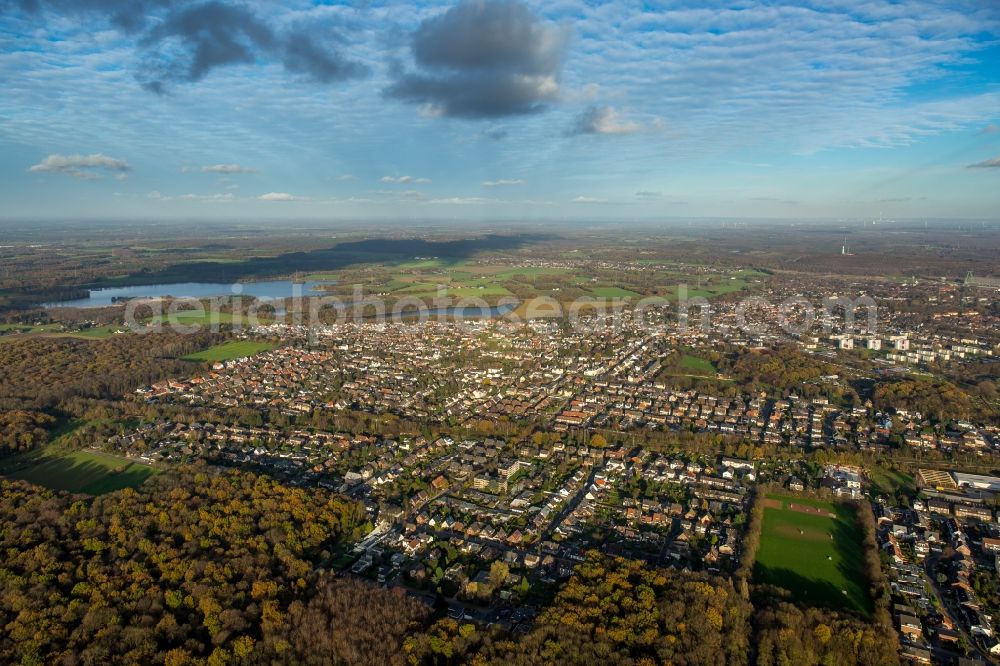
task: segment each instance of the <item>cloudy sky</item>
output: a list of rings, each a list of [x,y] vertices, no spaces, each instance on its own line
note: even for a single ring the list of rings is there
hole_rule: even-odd
[[[1000,4],[981,0],[766,0],[627,2],[496,0],[319,3],[295,0],[247,3],[230,0],[0,0],[0,218],[139,218],[633,219],[705,216],[824,217],[1000,217]]]

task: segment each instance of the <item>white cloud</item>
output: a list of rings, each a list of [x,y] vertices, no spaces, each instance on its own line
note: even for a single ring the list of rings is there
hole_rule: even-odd
[[[351,174],[344,174],[337,177],[336,180],[341,181],[348,181],[357,180],[357,177]]]
[[[270,192],[260,195],[257,199],[261,201],[280,202],[300,201],[303,198],[284,192]]]
[[[116,172],[119,177],[126,176],[131,167],[127,162],[98,153],[87,155],[76,154],[72,155],[51,154],[37,164],[29,167],[28,172],[55,172],[83,179],[93,179],[100,178],[103,172]]]
[[[226,202],[233,201],[234,197],[232,193],[198,194],[189,193],[180,195],[176,198],[187,201],[214,202]]]
[[[489,181],[485,181],[481,184],[485,187],[491,187],[508,186],[521,185],[526,183],[523,179],[498,179],[500,180]]]
[[[434,199],[429,201],[430,204],[451,205],[486,205],[488,204],[501,203],[497,200],[488,198],[476,197],[450,197],[448,198]]]
[[[825,0],[811,3],[742,3],[738,9],[721,0],[713,0],[696,9],[681,8],[632,11],[606,2],[584,8],[577,32],[585,34],[588,58],[579,62],[576,80],[602,82],[602,99],[624,98],[640,119],[651,113],[662,118],[679,139],[671,142],[671,156],[681,158],[762,145],[809,153],[835,146],[881,146],[905,144],[921,137],[975,125],[996,118],[995,94],[970,92],[961,97],[930,102],[912,90],[954,68],[964,68],[988,57],[980,35],[1000,30],[1000,11],[995,3],[965,0],[945,4],[931,0],[892,1]],[[563,16],[572,21],[574,11],[564,10]],[[655,126],[655,122],[640,120],[635,124]],[[625,129],[628,121],[609,124]]]
[[[415,177],[407,175],[395,177],[393,176],[383,176],[380,180],[385,183],[402,184],[419,184],[432,182],[427,178]]]
[[[201,171],[205,173],[224,174],[239,174],[256,173],[255,169],[239,165],[240,164],[215,164],[201,167]]]
[[[586,196],[581,195],[573,199],[571,203],[586,204],[605,204],[610,202],[605,199],[597,198]]]

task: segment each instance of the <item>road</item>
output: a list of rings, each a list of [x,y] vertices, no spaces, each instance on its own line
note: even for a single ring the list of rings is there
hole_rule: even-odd
[[[566,517],[574,511],[588,491],[591,486],[594,482],[598,470],[595,466],[591,470],[586,480],[580,488],[578,488],[574,495],[551,521],[546,529],[542,534],[550,536],[554,529],[560,525]]]

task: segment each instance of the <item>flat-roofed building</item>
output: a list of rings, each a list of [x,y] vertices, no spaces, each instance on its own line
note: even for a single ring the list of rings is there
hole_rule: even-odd
[[[992,492],[1000,492],[1000,477],[955,472],[953,475],[955,481],[959,487]]]

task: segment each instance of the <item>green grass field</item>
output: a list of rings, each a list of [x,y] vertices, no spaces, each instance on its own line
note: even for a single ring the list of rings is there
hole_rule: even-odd
[[[74,451],[62,450],[57,447],[45,447],[6,459],[0,465],[0,474],[10,478],[23,480],[53,489],[97,495],[129,487],[136,487],[158,472],[155,468],[130,461],[122,457],[90,451]]]
[[[853,610],[869,616],[873,609],[862,567],[862,536],[856,524],[853,510],[848,506],[788,495],[767,494],[765,499],[780,504],[780,508],[765,505],[762,534],[754,571],[754,582],[774,585],[788,589],[795,600],[810,605]],[[823,513],[817,514],[791,510],[791,504],[819,508]]]
[[[75,330],[62,330],[62,324],[46,324],[37,326],[28,324],[0,324],[0,334],[11,339],[20,339],[31,336],[60,337],[72,337],[90,339],[101,339],[109,337],[124,327],[115,325],[86,328]]]
[[[184,356],[182,360],[215,362],[247,357],[272,349],[274,345],[265,342],[247,341],[234,341],[220,344],[190,355]]]
[[[213,313],[202,308],[191,310],[184,310],[173,313],[159,315],[150,319],[147,323],[150,325],[162,325],[199,326],[212,325],[213,323],[226,324],[231,323],[233,318],[231,313],[223,312]]]
[[[872,488],[876,493],[895,496],[898,491],[911,496],[916,494],[916,488],[914,477],[898,470],[886,468],[879,465],[873,465],[869,470]]]
[[[681,359],[679,364],[680,368],[692,374],[696,374],[708,376],[712,376],[716,374],[717,370],[714,364],[710,361],[706,359],[688,354],[684,354]]]

